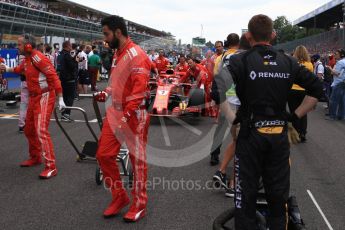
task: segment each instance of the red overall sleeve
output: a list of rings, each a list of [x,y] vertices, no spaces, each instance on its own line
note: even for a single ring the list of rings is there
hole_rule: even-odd
[[[61,83],[54,67],[50,61],[46,56],[39,52],[35,52],[32,57],[32,61],[35,66],[46,76],[47,84],[48,82],[48,87],[55,90],[56,94],[58,94],[62,93],[62,90]]]
[[[143,103],[144,98],[146,98],[148,90],[148,86],[150,70],[151,66],[149,59],[145,57],[139,56],[137,56],[134,60],[133,58],[130,68],[130,77],[132,88],[131,96],[127,97],[128,104],[127,102],[126,107],[124,110],[124,114],[128,114],[126,113],[132,114],[134,110],[138,110],[139,106]]]
[[[187,79],[189,79],[191,75],[190,71],[191,70],[187,71],[185,75],[182,75],[180,79],[180,83],[186,83]]]
[[[18,74],[22,74],[24,71],[24,69],[25,59],[20,65],[16,66],[13,70],[14,73]]]

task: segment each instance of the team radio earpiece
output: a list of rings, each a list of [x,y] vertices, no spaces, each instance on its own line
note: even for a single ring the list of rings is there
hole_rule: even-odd
[[[33,47],[31,43],[30,38],[28,35],[24,35],[25,42],[24,47],[24,52],[29,54],[33,51]]]

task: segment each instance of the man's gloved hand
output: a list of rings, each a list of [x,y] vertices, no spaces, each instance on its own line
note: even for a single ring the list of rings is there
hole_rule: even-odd
[[[134,114],[134,112],[126,111],[125,110],[123,116],[121,120],[123,121],[121,122],[125,122],[125,123],[129,121]]]
[[[59,109],[60,111],[66,108],[66,106],[64,102],[63,97],[59,97]]]
[[[288,135],[289,143],[292,144],[298,144],[300,142],[300,138],[298,133],[294,127],[293,127],[292,123],[288,123]]]
[[[94,97],[96,101],[101,102],[105,102],[108,96],[108,92],[107,94],[105,91],[102,91],[94,93]]]
[[[135,112],[134,111],[130,111],[126,110],[128,111],[125,110],[123,114],[123,117],[120,119],[121,121],[117,128],[120,129],[124,128],[125,127],[129,125],[127,123],[130,121],[131,117],[135,115]]]

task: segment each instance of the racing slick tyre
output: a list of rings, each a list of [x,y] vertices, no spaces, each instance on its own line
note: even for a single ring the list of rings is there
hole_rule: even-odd
[[[100,168],[98,167],[97,166],[95,175],[96,183],[97,185],[101,185],[103,180],[103,174]]]
[[[230,228],[226,227],[225,224],[229,221],[234,218],[235,212],[235,208],[232,208],[224,212],[215,219],[213,223],[213,230],[230,230]]]
[[[226,223],[233,219],[235,215],[235,208],[232,208],[224,212],[215,219],[213,223],[213,230],[229,230],[233,228],[225,227]],[[256,212],[257,228],[259,230],[267,230],[266,225],[266,220],[264,216],[259,212],[258,211]]]
[[[202,89],[192,89],[190,92],[189,101],[188,106],[203,106],[204,108],[205,102],[205,91]]]

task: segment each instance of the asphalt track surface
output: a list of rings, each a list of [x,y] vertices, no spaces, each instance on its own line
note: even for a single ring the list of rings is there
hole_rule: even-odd
[[[43,167],[21,168],[17,165],[27,157],[27,144],[24,135],[17,132],[17,117],[5,118],[0,116],[0,152],[1,156],[0,171],[0,229],[139,229],[212,229],[213,219],[226,209],[233,206],[233,200],[225,197],[222,190],[212,189],[203,186],[209,182],[217,168],[209,166],[208,154],[215,123],[211,118],[188,119],[182,124],[165,118],[163,126],[160,119],[153,119],[150,129],[148,151],[152,151],[150,156],[162,155],[161,162],[149,165],[149,181],[194,181],[202,186],[177,186],[172,183],[158,184],[149,189],[148,215],[138,223],[132,224],[123,223],[122,216],[127,209],[123,210],[119,216],[112,219],[103,219],[102,214],[103,210],[108,204],[111,198],[108,191],[95,183],[95,163],[77,163],[75,153],[53,120],[50,129],[55,149],[59,173],[57,177],[47,181],[38,180],[38,175]],[[324,111],[321,103],[316,110],[309,116],[308,143],[292,147],[291,194],[297,196],[303,218],[309,230],[345,229],[345,162],[344,158],[345,148],[345,122],[333,122],[324,120]],[[82,121],[64,125],[80,147],[87,140],[93,140]],[[199,153],[200,160],[182,167],[169,167],[181,164],[180,158],[187,154],[183,151],[191,145],[200,146]],[[77,101],[76,105],[85,108],[90,116],[89,120],[95,119],[89,99]],[[307,191],[311,192],[317,204],[324,214],[325,220]],[[11,108],[2,113],[11,114],[17,113],[17,108]],[[98,123],[91,123],[92,127],[99,133]],[[73,119],[81,119],[80,115],[73,113]],[[163,161],[170,161],[165,166]],[[329,222],[327,226],[325,218]]]

